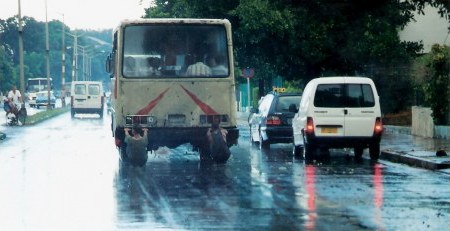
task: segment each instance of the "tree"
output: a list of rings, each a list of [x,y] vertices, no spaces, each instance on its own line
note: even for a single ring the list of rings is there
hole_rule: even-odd
[[[384,112],[400,111],[413,101],[408,73],[410,63],[422,49],[422,44],[418,42],[401,42],[397,31],[414,19],[414,12],[422,13],[425,6],[430,5],[439,9],[442,16],[449,19],[449,3],[445,0],[407,0],[403,1],[393,0],[368,1],[352,0],[340,1],[318,0],[295,1],[289,0],[243,0],[239,1],[163,0],[156,0],[154,4],[147,9],[146,17],[185,17],[228,18],[232,23],[237,67],[253,67],[256,71],[255,77],[252,81],[260,81],[265,88],[269,88],[272,76],[282,76],[288,80],[302,80],[306,82],[312,78],[328,75],[363,75],[373,78],[377,85],[382,99],[386,101],[382,106]]]
[[[46,77],[45,50],[45,22],[36,21],[33,17],[23,17],[24,66],[25,78]],[[19,66],[18,35],[18,17],[12,17],[5,20],[0,20],[0,46],[3,50],[0,66],[3,68],[0,75],[1,85],[1,91],[6,85],[13,84],[19,85],[19,81],[17,75]],[[93,52],[98,52],[103,51],[102,55],[96,54],[91,54],[91,56],[95,55],[92,60],[92,66],[93,80],[99,80],[107,82],[108,75],[104,69],[103,61],[105,58],[107,50],[111,50],[110,46],[112,37],[111,29],[102,31],[78,31],[78,34],[85,35],[79,39],[78,45],[83,46],[89,46]],[[66,33],[70,33],[70,29],[60,21],[54,20],[49,22],[50,67],[50,74],[53,79],[55,90],[60,89],[61,81],[62,57],[61,53],[62,49],[62,29],[64,25]],[[66,50],[66,60],[65,64],[66,78],[66,82],[70,81],[70,74],[72,70],[73,41],[73,37],[65,35],[65,46],[71,48],[71,50]],[[8,67],[12,67],[12,71],[5,71]],[[105,42],[99,43],[102,39]],[[10,82],[3,82],[4,79]]]
[[[448,46],[436,44],[433,45],[430,53],[427,58],[426,64],[427,72],[426,70],[424,89],[425,97],[431,107],[432,111],[433,120],[436,125],[448,125],[449,123],[448,119],[449,107],[449,87],[450,83],[449,78],[449,54],[450,50]]]
[[[6,50],[4,46],[0,45],[0,92],[4,93],[10,89],[14,85],[15,79],[18,77],[15,74],[10,57]]]

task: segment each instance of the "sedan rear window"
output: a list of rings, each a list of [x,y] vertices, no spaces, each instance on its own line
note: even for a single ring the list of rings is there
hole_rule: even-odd
[[[288,112],[289,110],[290,105],[295,104],[293,105],[298,105],[301,99],[301,96],[283,96],[278,98],[278,101],[276,105],[275,111],[278,112]]]
[[[340,108],[349,107],[347,108],[367,107],[371,107],[375,106],[375,101],[371,85],[367,84],[321,84],[317,86],[314,102],[314,107]]]

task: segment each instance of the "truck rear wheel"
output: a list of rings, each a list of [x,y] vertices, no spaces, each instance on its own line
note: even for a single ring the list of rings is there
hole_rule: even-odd
[[[200,156],[200,161],[209,161],[211,160],[211,156],[209,152],[209,148],[205,145],[202,145],[204,146],[198,147],[198,151]]]
[[[129,162],[128,155],[127,157],[126,150],[126,145],[124,142],[119,148],[119,152],[121,160],[124,162]]]

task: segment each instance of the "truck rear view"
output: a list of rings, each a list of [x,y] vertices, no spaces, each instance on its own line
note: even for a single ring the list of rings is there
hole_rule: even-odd
[[[238,130],[236,126],[236,104],[231,32],[231,26],[228,20],[204,19],[142,19],[133,21],[124,21],[114,32],[113,50],[107,61],[107,68],[112,75],[112,82],[113,88],[111,98],[112,131],[117,145],[123,158],[126,146],[124,142],[124,128],[138,124],[145,128],[149,128],[148,140],[149,138],[148,150],[154,150],[161,146],[172,148],[189,142],[199,153],[202,159],[209,155],[206,134],[214,119],[220,119],[220,126],[228,131],[227,140],[228,147],[237,143],[238,137]]]

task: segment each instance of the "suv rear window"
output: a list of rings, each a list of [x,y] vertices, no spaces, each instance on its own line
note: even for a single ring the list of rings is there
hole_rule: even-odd
[[[99,95],[100,93],[100,86],[98,85],[92,85],[92,84],[88,86],[88,91],[89,95]]]
[[[317,107],[340,108],[346,107],[350,108],[361,107],[371,107],[375,106],[375,102],[373,92],[370,84],[321,84],[317,86],[314,101],[314,106]]]
[[[86,93],[86,88],[85,84],[76,84],[75,87],[75,94],[80,95],[85,95]]]

